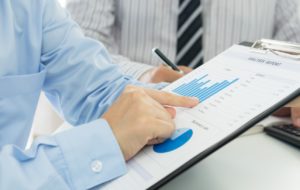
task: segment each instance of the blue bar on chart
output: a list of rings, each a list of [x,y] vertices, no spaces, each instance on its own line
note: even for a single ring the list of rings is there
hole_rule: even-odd
[[[240,79],[237,78],[231,81],[226,80],[219,82],[213,83],[212,85],[206,86],[211,80],[207,80],[208,75],[207,74],[203,76],[188,83],[183,84],[174,89],[173,92],[183,96],[196,97],[201,101],[199,102],[203,102],[219,92],[228,87]]]

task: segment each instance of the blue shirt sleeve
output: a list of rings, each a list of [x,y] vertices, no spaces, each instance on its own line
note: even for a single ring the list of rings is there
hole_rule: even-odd
[[[37,48],[30,51],[41,51],[40,66],[47,70],[46,79],[43,89],[64,118],[74,125],[79,125],[84,123],[93,122],[50,137],[45,137],[37,140],[29,150],[24,151],[13,145],[4,145],[0,150],[0,189],[87,189],[111,180],[125,173],[125,162],[117,142],[109,126],[104,120],[98,119],[119,95],[128,83],[135,84],[131,79],[121,74],[115,65],[113,65],[107,52],[101,44],[84,36],[76,23],[71,20],[69,14],[54,0],[27,0],[29,1],[13,2],[18,6],[22,3],[29,13],[35,11],[43,13],[34,18],[36,22],[21,23],[38,29],[41,18],[43,24],[40,32],[30,34]],[[36,39],[41,35],[43,39]],[[15,131],[23,135],[22,131]],[[28,67],[32,64],[28,61]]]
[[[94,120],[100,117],[121,93],[127,84],[136,84],[128,77],[123,75],[116,64],[112,64],[111,58],[102,44],[84,36],[78,25],[71,19],[69,14],[56,3],[52,0],[46,0],[43,15],[43,31],[41,59],[41,65],[47,69],[46,81],[43,89],[49,99],[63,117],[74,126]]]
[[[126,172],[125,162],[120,149],[109,126],[105,120],[99,119],[87,124],[73,128],[69,130],[50,137],[43,137],[34,142],[33,146],[28,150],[24,151],[14,146],[10,145],[4,146],[0,152],[0,189],[80,189],[88,189],[118,177]]]
[[[49,99],[63,117],[74,126],[94,120],[100,117],[121,93],[127,84],[132,84],[146,86],[133,80],[128,76],[122,74],[117,64],[112,64],[111,58],[102,44],[97,41],[91,39],[84,36],[78,25],[71,19],[67,11],[63,9],[53,0],[47,0],[44,8],[43,17],[43,33],[41,58],[41,62],[47,71],[46,81],[44,86],[44,90]],[[148,85],[148,87],[160,88],[165,85]]]

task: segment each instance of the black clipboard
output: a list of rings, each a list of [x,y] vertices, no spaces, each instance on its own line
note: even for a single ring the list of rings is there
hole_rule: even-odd
[[[199,162],[225,145],[233,140],[270,115],[277,110],[290,102],[299,96],[300,96],[300,88],[288,96],[283,100],[274,105],[248,122],[242,126],[237,130],[229,135],[225,138],[194,157],[174,171],[150,187],[149,190],[154,190],[159,188],[163,186]],[[242,42],[239,44],[244,46],[251,47],[256,50],[269,51],[275,54],[278,52],[284,52],[283,56],[284,55],[289,54],[289,58],[293,58],[293,56],[298,56],[298,52],[293,50],[298,48],[300,51],[300,45],[295,44],[286,42],[282,42],[271,40],[266,40],[262,39],[255,42],[256,43],[248,42]],[[271,49],[267,48],[263,45],[264,43],[273,44],[277,47],[283,47],[285,51],[279,51],[281,50],[275,49]],[[282,56],[279,53],[278,56]],[[287,49],[290,51],[286,51]]]

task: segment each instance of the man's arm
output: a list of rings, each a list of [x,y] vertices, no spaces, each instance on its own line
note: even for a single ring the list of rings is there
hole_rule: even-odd
[[[44,84],[44,90],[61,113],[71,124],[77,125],[91,121],[93,122],[84,126],[74,128],[69,131],[50,137],[46,137],[36,141],[31,149],[24,151],[13,145],[6,145],[0,149],[0,189],[87,189],[103,183],[122,175],[126,172],[124,157],[117,141],[108,123],[104,119],[97,119],[119,95],[130,81],[122,75],[114,65],[110,64],[110,59],[102,45],[95,41],[85,38],[78,27],[55,0],[32,0],[18,3],[14,2],[14,6],[22,6],[27,12],[38,12],[38,16],[34,18],[25,18],[24,20],[33,21],[31,27],[37,27],[42,37],[33,51],[41,52],[40,64],[46,71],[46,80]],[[14,131],[22,136],[22,131]]]
[[[35,141],[30,149],[24,151],[12,145],[5,145],[0,151],[0,189],[88,189],[95,186],[120,176],[126,172],[125,162],[122,153],[111,129],[105,120],[97,120],[93,122],[50,137],[42,137]]]
[[[116,19],[116,0],[67,0],[67,8],[70,12],[73,18],[80,26],[83,30],[86,36],[87,36],[102,42],[108,49],[113,55],[112,57],[114,62],[120,64],[122,72],[128,75],[132,76],[136,79],[139,79],[146,71],[150,70],[155,67],[146,64],[133,61],[119,53],[119,48],[113,35],[113,31]]]
[[[119,70],[117,65],[111,64],[112,60],[102,44],[94,40],[85,37],[77,24],[72,20],[67,12],[56,3],[52,1],[45,1],[46,3],[43,15],[43,36],[42,41],[41,64],[47,71],[46,80],[44,84],[44,90],[46,95],[62,116],[70,123],[75,126],[84,123],[97,119],[101,116],[120,94],[128,83],[132,83],[131,79],[123,75]]]

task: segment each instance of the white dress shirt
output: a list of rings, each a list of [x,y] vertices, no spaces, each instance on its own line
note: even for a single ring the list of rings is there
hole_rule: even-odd
[[[171,60],[175,61],[176,54],[178,6],[178,1],[174,0],[67,0],[67,6],[73,17],[83,29],[86,35],[101,41],[115,56],[115,62],[120,63],[124,72],[137,78],[141,76],[145,71],[159,64],[159,60],[152,56],[151,51],[153,47],[159,47]],[[205,62],[234,44],[243,41],[254,41],[261,38],[270,38],[287,41],[300,42],[300,25],[299,0],[202,0],[202,4],[204,9],[204,56]]]

